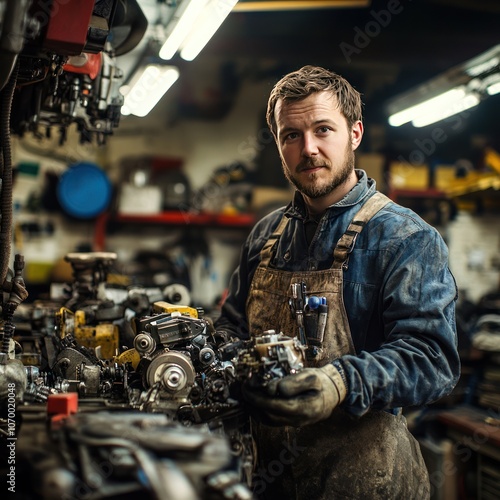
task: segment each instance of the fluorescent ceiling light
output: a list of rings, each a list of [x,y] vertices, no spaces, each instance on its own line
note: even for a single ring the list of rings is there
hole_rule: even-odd
[[[180,54],[183,59],[189,61],[193,60],[201,51],[219,28],[236,4],[238,0],[210,0],[210,1],[194,26],[185,42],[182,45]]]
[[[500,44],[468,61],[455,67],[436,77],[396,97],[389,101],[386,108],[389,124],[393,126],[399,126],[410,122],[416,127],[422,127],[449,117],[478,105],[481,100],[500,91]]]
[[[486,89],[487,94],[491,96],[496,94],[500,92],[500,72],[490,75],[484,79],[482,83]]]
[[[496,45],[496,46],[466,62],[463,65],[466,73],[471,76],[474,77],[484,74],[498,66],[500,62],[500,45]]]
[[[168,26],[172,28],[168,34],[165,42],[159,52],[159,57],[165,60],[168,60],[172,58],[178,50],[182,43],[186,38],[203,9],[209,0],[183,0],[173,17]]]
[[[238,4],[235,11],[242,12],[282,11],[287,10],[309,10],[316,9],[339,8],[347,7],[351,8],[358,7],[366,7],[370,5],[371,0],[248,0]]]
[[[424,101],[418,104],[407,108],[390,116],[389,119],[389,124],[393,126],[399,126],[419,118],[420,117],[433,112],[437,109],[446,109],[450,107],[455,103],[461,101],[466,95],[465,88],[461,87],[452,89],[439,95]]]
[[[212,37],[239,0],[183,0],[167,27],[168,35],[159,53],[159,57],[165,60],[171,59],[180,49],[182,58],[189,61],[193,60],[197,56]]]
[[[500,82],[496,82],[487,87],[487,93],[490,95],[494,95],[500,92]]]
[[[125,86],[120,89],[121,93],[125,96],[124,103],[121,109],[122,114],[127,115],[132,114],[136,116],[142,117],[146,116],[179,77],[179,72],[177,68],[172,66],[167,66],[151,64],[146,66],[136,73],[129,85]]]
[[[412,120],[412,124],[416,127],[422,127],[439,121],[469,109],[479,104],[480,100],[479,95],[472,93],[468,93],[461,98],[450,103],[445,106],[437,106],[432,110],[428,110],[428,112],[419,116]]]
[[[494,68],[499,65],[500,59],[497,57],[493,57],[483,62],[479,63],[476,65],[466,70],[467,74],[468,74],[474,77],[486,72]]]

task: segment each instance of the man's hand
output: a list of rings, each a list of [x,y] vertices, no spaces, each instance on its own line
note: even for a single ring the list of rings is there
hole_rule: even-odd
[[[287,376],[281,379],[274,381],[264,388],[252,388],[247,384],[243,385],[243,395],[250,408],[251,413],[264,424],[277,426],[286,425],[298,427],[315,423],[329,417],[334,409],[343,401],[346,395],[346,387],[339,372],[331,363],[321,368],[307,368],[297,374]]]

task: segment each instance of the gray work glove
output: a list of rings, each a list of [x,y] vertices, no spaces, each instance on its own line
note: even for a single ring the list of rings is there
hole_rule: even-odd
[[[243,396],[253,416],[258,420],[267,425],[278,426],[291,426],[298,427],[315,423],[329,417],[333,411],[345,398],[347,390],[339,372],[332,363],[320,368],[307,368],[297,374],[287,376],[274,381],[262,388],[254,388],[247,384],[243,384]]]

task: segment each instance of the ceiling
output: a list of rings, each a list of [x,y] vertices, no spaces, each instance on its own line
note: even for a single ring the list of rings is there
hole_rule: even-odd
[[[430,132],[407,127],[387,128],[384,107],[388,99],[451,68],[499,44],[500,2],[493,0],[358,0],[365,7],[321,8],[286,8],[270,9],[271,2],[264,0],[240,0],[236,9],[232,12],[206,47],[194,61],[172,60],[181,70],[181,83],[187,88],[198,85],[207,62],[219,73],[220,91],[228,97],[218,110],[212,110],[214,119],[222,117],[231,105],[231,94],[235,92],[243,79],[275,81],[285,73],[306,64],[322,65],[343,75],[362,93],[365,106],[365,124],[375,130],[384,129],[385,139],[380,146],[374,131],[370,148],[387,147],[388,142],[396,148],[407,149],[413,145],[409,138]],[[481,119],[473,116],[466,128],[454,131],[456,140],[447,141],[447,154],[465,146],[462,134],[469,133],[468,148],[471,141],[470,125],[476,134],[496,142],[496,124],[500,103],[497,95],[482,110]],[[158,20],[158,3],[154,0],[138,0],[150,22],[150,30]],[[282,4],[298,3],[303,7],[316,4],[316,0],[276,0]],[[180,114],[197,112],[180,102],[176,112]],[[257,9],[250,11],[244,5],[251,1]]]

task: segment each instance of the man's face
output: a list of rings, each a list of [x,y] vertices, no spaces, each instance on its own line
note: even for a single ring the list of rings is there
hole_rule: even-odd
[[[361,141],[363,130],[362,123],[357,121],[350,131],[346,119],[339,110],[335,96],[327,92],[317,92],[300,101],[286,103],[280,100],[277,104],[275,111],[277,126],[277,142],[284,173],[287,179],[312,202],[319,199],[328,200],[332,203],[338,201],[334,195],[339,192],[344,196],[343,187],[355,183],[354,162],[354,151]]]

